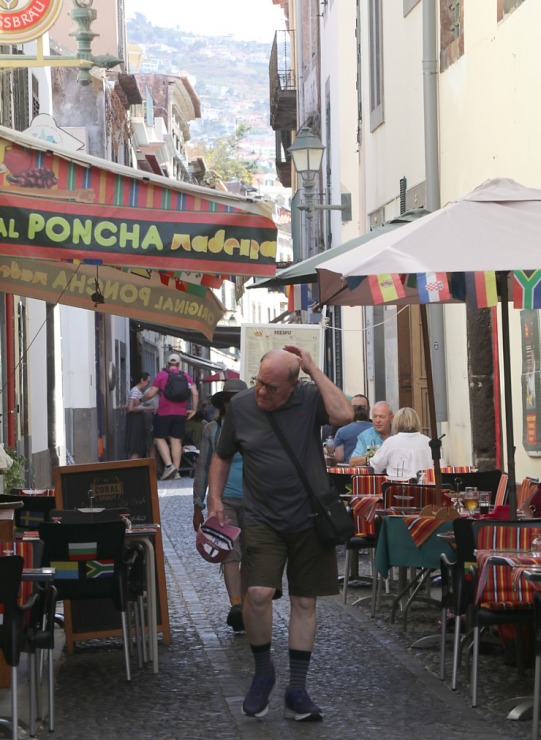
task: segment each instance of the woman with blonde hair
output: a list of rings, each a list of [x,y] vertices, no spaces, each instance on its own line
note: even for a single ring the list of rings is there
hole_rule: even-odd
[[[417,413],[413,408],[403,407],[396,412],[392,423],[393,435],[387,438],[370,461],[375,473],[386,473],[389,477],[404,480],[416,479],[418,471],[433,468],[432,453],[430,447],[430,438],[420,432],[421,422]],[[442,459],[441,466],[446,465]]]

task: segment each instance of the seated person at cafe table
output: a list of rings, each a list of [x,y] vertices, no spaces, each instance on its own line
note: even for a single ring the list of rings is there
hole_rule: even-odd
[[[368,397],[363,394],[355,394],[351,399],[351,403],[354,413],[359,406],[365,410],[368,421],[371,421],[370,416],[370,406],[369,402]]]
[[[393,412],[389,404],[384,401],[379,401],[374,406],[372,412],[372,420],[373,428],[365,430],[359,434],[355,448],[349,460],[350,466],[360,466],[367,465],[370,459],[384,442],[392,435],[391,427],[393,416]]]
[[[419,416],[415,410],[406,406],[398,410],[393,419],[392,426],[393,433],[382,445],[371,459],[369,463],[376,474],[385,473],[390,477],[403,480],[417,479],[417,471],[433,468],[432,452],[430,446],[430,438],[420,432],[421,424]],[[442,460],[440,465],[444,466],[446,462]]]
[[[364,431],[372,429],[372,424],[369,420],[369,416],[367,411],[364,406],[359,405],[355,406],[352,398],[352,405],[354,412],[354,421],[349,424],[339,428],[334,438],[334,443],[335,447],[334,454],[334,458],[337,463],[341,462],[348,461],[352,454],[355,448],[359,434]]]

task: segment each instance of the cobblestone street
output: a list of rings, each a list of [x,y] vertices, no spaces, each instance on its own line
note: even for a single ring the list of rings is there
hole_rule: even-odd
[[[56,738],[64,740],[110,738],[170,739],[218,737],[222,740],[266,738],[382,738],[389,739],[474,737],[481,740],[497,737],[530,738],[531,721],[513,722],[506,719],[502,699],[532,690],[533,670],[519,680],[515,669],[504,666],[500,655],[483,656],[480,678],[480,706],[476,711],[469,707],[469,686],[462,671],[459,689],[455,694],[437,678],[439,647],[413,651],[408,647],[417,636],[437,631],[438,611],[416,610],[405,635],[399,624],[389,625],[387,604],[375,620],[370,619],[368,607],[344,606],[340,597],[322,599],[318,606],[319,630],[309,677],[309,691],[326,712],[324,722],[304,725],[283,718],[283,693],[287,680],[287,597],[276,603],[273,649],[278,678],[269,714],[259,721],[241,715],[242,698],[252,676],[252,659],[245,634],[235,635],[225,622],[229,606],[219,568],[206,562],[195,551],[192,524],[191,479],[159,484],[172,641],[171,647],[160,645],[160,673],[154,676],[148,667],[139,672],[134,662],[132,684],[125,683],[121,651],[117,642],[90,644],[77,648],[74,657],[60,657],[56,693]],[[359,597],[359,589],[350,589],[351,601]]]

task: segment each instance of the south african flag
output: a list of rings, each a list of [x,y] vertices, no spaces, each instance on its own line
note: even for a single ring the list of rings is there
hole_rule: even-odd
[[[86,574],[86,578],[92,579],[112,577],[114,574],[114,560],[90,560],[86,562],[87,571]]]

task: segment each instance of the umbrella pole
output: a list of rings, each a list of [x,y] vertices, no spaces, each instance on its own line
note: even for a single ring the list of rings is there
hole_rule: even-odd
[[[500,287],[501,309],[502,319],[502,346],[505,416],[508,481],[508,497],[510,509],[510,519],[514,521],[517,517],[516,479],[515,462],[515,450],[513,424],[511,381],[510,344],[508,294],[508,272],[498,272]]]
[[[431,448],[434,467],[436,494],[437,499],[441,497],[441,488],[442,484],[440,460],[441,456],[441,443],[438,437],[435,403],[435,399],[430,348],[427,308],[425,304],[420,304],[420,310],[423,347],[427,380],[428,400],[431,440],[430,444]]]

